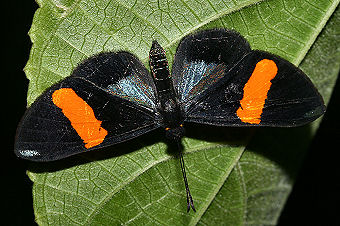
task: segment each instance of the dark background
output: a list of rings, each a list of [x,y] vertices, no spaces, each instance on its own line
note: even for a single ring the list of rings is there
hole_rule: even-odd
[[[31,42],[27,33],[31,25],[34,13],[38,6],[31,0],[20,1],[20,6],[15,5],[17,1],[6,3],[12,5],[2,7],[4,28],[2,35],[6,40],[2,42],[4,51],[3,68],[2,78],[10,81],[2,81],[2,101],[6,103],[2,107],[2,123],[3,133],[2,144],[5,140],[6,146],[1,150],[6,158],[2,158],[1,183],[4,189],[2,202],[3,208],[1,222],[10,222],[10,225],[28,225],[35,224],[32,203],[32,184],[26,174],[27,162],[16,158],[13,152],[13,146],[16,128],[26,108],[26,96],[28,84],[23,69],[28,59],[31,46]],[[339,121],[340,112],[339,107],[340,89],[338,81],[323,121],[309,149],[296,183],[280,218],[279,225],[340,225],[339,213],[340,209],[340,173],[339,146],[340,142]]]

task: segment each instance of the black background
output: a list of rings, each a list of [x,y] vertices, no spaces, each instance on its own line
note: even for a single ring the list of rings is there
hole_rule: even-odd
[[[32,184],[26,175],[27,162],[16,158],[13,152],[13,146],[16,128],[26,108],[26,98],[28,83],[23,70],[28,59],[31,46],[31,42],[27,33],[31,25],[34,13],[38,6],[31,0],[25,0],[15,5],[17,1],[5,1],[11,2],[9,6],[2,5],[3,27],[2,51],[3,55],[2,64],[2,102],[6,104],[1,106],[2,114],[2,134],[6,135],[0,140],[7,145],[2,150],[2,165],[1,175],[3,192],[1,222],[6,222],[12,225],[35,225],[32,204]],[[280,218],[279,225],[340,225],[339,213],[340,209],[340,175],[339,144],[340,137],[338,116],[340,115],[339,106],[339,79],[338,81],[323,121],[309,149],[296,183]]]

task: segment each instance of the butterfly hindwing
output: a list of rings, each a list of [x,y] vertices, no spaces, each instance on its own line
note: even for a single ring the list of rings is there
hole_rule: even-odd
[[[125,141],[159,127],[160,123],[156,108],[155,92],[151,78],[146,69],[139,60],[129,53],[122,52],[118,53],[105,53],[90,58],[78,66],[70,76],[50,88],[39,97],[26,112],[17,131],[15,151],[18,156],[37,161],[49,161],[64,158],[71,155]]]
[[[109,52],[107,53],[102,53],[94,57],[92,57],[86,60],[75,69],[72,75],[74,77],[78,77],[83,78],[101,88],[121,97],[138,103],[148,108],[154,108],[157,103],[157,99],[155,95],[155,88],[153,80],[145,66],[133,55],[127,52],[119,52],[117,53]]]
[[[221,29],[214,29],[212,30],[201,31],[192,35],[188,35],[182,40],[177,49],[172,70],[172,77],[175,89],[178,95],[179,100],[185,109],[189,106],[194,99],[208,88],[214,84],[220,79],[226,76],[226,72],[246,54],[251,51],[249,44],[239,33],[233,31]]]
[[[223,126],[275,126],[284,127],[295,126],[305,124],[314,120],[324,113],[325,109],[322,98],[307,76],[299,69],[289,62],[275,55],[261,51],[253,51],[246,55],[221,79],[197,98],[195,103],[192,104],[186,113],[186,121],[207,124]]]

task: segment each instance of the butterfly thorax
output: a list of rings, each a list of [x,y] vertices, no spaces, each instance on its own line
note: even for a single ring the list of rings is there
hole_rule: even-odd
[[[164,49],[159,45],[157,41],[154,41],[151,48],[149,56],[150,62],[150,67],[153,78],[156,88],[158,99],[160,103],[159,110],[162,115],[163,119],[163,126],[165,129],[167,138],[173,140],[177,140],[181,138],[184,134],[184,129],[182,125],[183,121],[183,118],[180,107],[177,100],[169,70],[168,63]]]

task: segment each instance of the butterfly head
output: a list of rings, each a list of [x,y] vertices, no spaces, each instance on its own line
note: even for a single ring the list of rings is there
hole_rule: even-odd
[[[180,141],[180,139],[184,136],[185,130],[182,124],[180,124],[180,125],[176,127],[170,128],[169,127],[165,128],[166,134],[165,134],[167,139],[169,140],[176,141]]]

